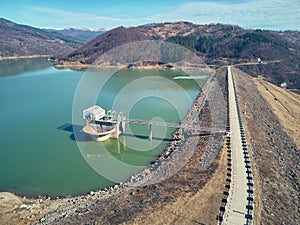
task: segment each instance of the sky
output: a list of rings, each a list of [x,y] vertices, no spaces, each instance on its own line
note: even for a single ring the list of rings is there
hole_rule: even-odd
[[[23,0],[0,0],[0,17],[19,23],[41,28],[63,28],[83,26],[83,27],[111,29],[118,26],[135,26],[150,23],[164,22],[185,21],[201,24],[221,23],[238,25],[244,28],[276,30],[300,30],[300,0],[193,0],[128,0],[126,1],[116,0]]]

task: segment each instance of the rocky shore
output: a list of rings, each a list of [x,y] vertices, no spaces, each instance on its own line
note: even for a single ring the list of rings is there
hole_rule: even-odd
[[[29,56],[13,56],[1,57],[0,55],[0,61],[3,60],[16,59],[31,58],[46,58],[50,56],[48,55],[31,55]]]
[[[155,196],[160,196],[159,192],[155,194],[156,184],[170,177],[184,166],[196,151],[190,146],[195,146],[199,147],[199,142],[198,138],[194,138],[192,132],[185,132],[183,133],[181,129],[177,129],[173,134],[173,139],[162,153],[159,158],[141,172],[132,176],[125,182],[97,191],[92,191],[86,195],[59,199],[52,199],[45,197],[34,199],[30,199],[17,197],[19,204],[10,205],[10,207],[2,207],[4,214],[0,214],[2,223],[5,224],[23,223],[44,224],[51,224],[53,223],[64,224],[60,221],[72,221],[74,217],[95,213],[93,209],[101,204],[104,204],[112,199],[117,199],[121,196],[130,196],[133,198],[137,198],[140,188],[144,189],[145,193],[152,192],[148,197],[140,196],[139,206],[135,213],[142,209],[141,205],[151,202]],[[216,79],[210,77],[188,112],[186,117],[182,120],[181,124],[196,124],[209,122],[209,118],[205,119],[205,112],[203,107],[207,107],[207,101],[211,98],[210,91],[217,83]],[[212,162],[217,155],[221,147],[221,136],[217,135],[215,140],[206,146],[208,152],[213,152],[212,156],[208,165]],[[197,186],[191,186],[191,190],[198,190],[201,186],[194,184]],[[208,174],[214,171],[216,165],[213,166]],[[197,154],[203,155],[204,148]],[[204,117],[202,118],[196,115],[200,114]],[[205,180],[209,180],[208,176]],[[1,205],[1,197],[0,199],[0,207]]]

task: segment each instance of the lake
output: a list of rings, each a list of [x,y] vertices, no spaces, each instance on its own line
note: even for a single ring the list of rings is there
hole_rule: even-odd
[[[177,123],[183,118],[191,104],[199,93],[200,87],[204,85],[209,75],[201,72],[193,79],[189,79],[183,71],[166,69],[123,69],[116,71],[105,69],[96,69],[89,72],[66,69],[57,69],[44,59],[20,59],[18,60],[6,60],[0,61],[0,102],[1,106],[0,115],[1,132],[0,141],[0,191],[9,191],[28,196],[48,195],[57,196],[66,196],[82,194],[94,190],[106,187],[125,180],[131,175],[141,170],[154,160],[163,150],[171,137],[173,129],[158,127],[153,127],[153,141],[148,140],[149,130],[148,125],[126,124],[126,130],[119,140],[111,139],[102,143],[91,141],[82,134],[81,130],[84,123],[82,116],[82,111],[84,107],[96,104],[107,110],[123,111],[127,118],[150,120]]]

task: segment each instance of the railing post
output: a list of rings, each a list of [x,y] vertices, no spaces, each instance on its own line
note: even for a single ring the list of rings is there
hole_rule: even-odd
[[[152,124],[149,124],[150,128],[149,127],[150,134],[149,135],[149,139],[152,140]]]

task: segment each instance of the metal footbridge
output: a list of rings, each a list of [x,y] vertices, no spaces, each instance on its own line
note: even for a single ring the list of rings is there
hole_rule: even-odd
[[[220,130],[220,128],[217,128],[201,126],[193,125],[194,120],[189,123],[171,123],[154,121],[150,120],[132,119],[127,118],[123,115],[123,111],[118,113],[115,111],[109,110],[106,114],[105,110],[100,107],[95,105],[90,107],[83,111],[83,117],[86,122],[86,126],[82,129],[85,133],[96,136],[101,136],[106,135],[109,133],[113,134],[110,137],[118,138],[120,134],[125,132],[125,123],[131,123],[145,125],[149,125],[149,139],[152,140],[153,133],[152,128],[154,126],[166,127],[170,128],[181,129],[183,134],[184,130],[185,131],[195,132],[205,134],[225,133],[225,130]]]
[[[133,123],[152,126],[157,126],[173,128],[179,128],[187,130],[202,131],[202,132],[217,133],[225,132],[225,130],[221,130],[216,128],[206,127],[190,125],[191,124],[171,123],[166,123],[153,121],[136,119],[125,119],[120,121],[127,123]]]

